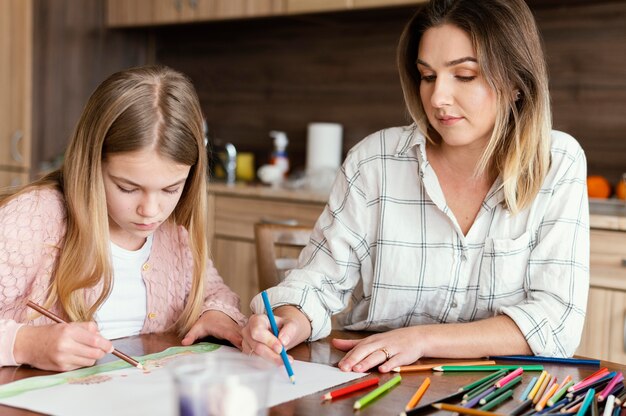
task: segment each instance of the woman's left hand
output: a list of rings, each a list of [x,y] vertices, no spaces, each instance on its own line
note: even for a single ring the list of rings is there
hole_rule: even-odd
[[[242,349],[242,328],[231,318],[223,312],[215,310],[210,310],[203,313],[182,340],[182,345],[190,345],[198,339],[208,336],[212,336],[221,339],[227,340],[236,347]]]
[[[333,346],[343,351],[348,351],[338,364],[339,368],[344,371],[364,372],[376,366],[380,372],[385,373],[396,367],[411,364],[423,356],[418,335],[418,327],[407,327],[373,335],[362,339],[332,339]]]

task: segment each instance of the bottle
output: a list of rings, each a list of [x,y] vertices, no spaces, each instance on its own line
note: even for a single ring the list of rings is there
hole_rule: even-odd
[[[287,155],[286,148],[288,144],[288,141],[286,133],[282,131],[270,131],[269,135],[274,138],[274,150],[271,159],[270,164],[280,167],[283,173],[283,176],[287,176],[289,169],[289,160]]]

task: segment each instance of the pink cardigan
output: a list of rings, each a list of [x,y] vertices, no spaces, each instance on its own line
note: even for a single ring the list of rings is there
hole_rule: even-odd
[[[48,288],[66,229],[66,211],[62,194],[53,189],[39,189],[22,195],[0,208],[0,366],[16,365],[13,350],[17,330],[24,324],[41,325],[53,323],[45,317],[32,318],[35,312],[25,306],[28,299],[41,304],[46,298]],[[156,230],[149,259],[143,267],[142,275],[147,289],[147,315],[141,333],[161,332],[169,328],[181,314],[190,288],[193,262],[188,243],[188,233],[184,227],[166,223]],[[246,319],[239,309],[239,297],[226,286],[209,259],[207,263],[205,282],[205,300],[203,310],[218,310],[225,313],[242,326]],[[87,304],[93,303],[101,289],[100,284],[86,292]],[[57,306],[51,309],[58,315],[64,316]]]

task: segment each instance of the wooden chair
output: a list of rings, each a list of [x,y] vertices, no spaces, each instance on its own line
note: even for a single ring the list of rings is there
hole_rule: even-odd
[[[284,278],[286,271],[297,267],[297,258],[301,250],[309,241],[312,228],[298,225],[288,225],[269,223],[258,223],[254,226],[259,286],[261,291],[276,285]]]

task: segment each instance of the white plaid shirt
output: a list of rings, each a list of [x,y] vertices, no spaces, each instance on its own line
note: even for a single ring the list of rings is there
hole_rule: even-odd
[[[550,170],[540,191],[531,206],[514,216],[502,206],[503,196],[498,179],[487,195],[468,234],[464,235],[446,202],[435,173],[426,157],[424,136],[413,126],[385,129],[366,138],[350,151],[334,184],[327,206],[317,222],[309,244],[300,254],[299,265],[280,285],[267,291],[273,306],[296,305],[308,316],[312,325],[312,340],[327,336],[331,328],[330,316],[352,306],[344,318],[345,329],[377,331],[422,324],[474,321],[505,313],[515,321],[535,354],[554,356],[571,356],[578,345],[584,322],[589,282],[589,230],[585,155],[578,143],[566,133],[553,131]],[[252,309],[259,314],[264,310],[258,295],[252,302]]]

